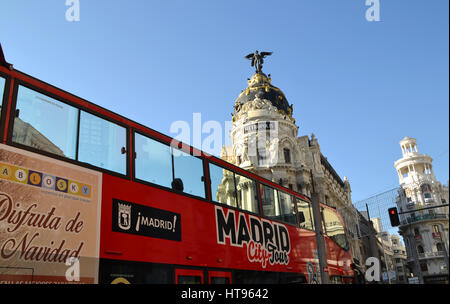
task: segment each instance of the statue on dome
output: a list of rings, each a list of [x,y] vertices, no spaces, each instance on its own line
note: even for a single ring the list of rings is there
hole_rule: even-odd
[[[259,53],[257,49],[254,53],[251,53],[244,57],[247,59],[251,60],[251,65],[252,67],[255,66],[256,72],[257,73],[262,73],[262,66],[264,62],[263,58],[272,54],[272,52],[263,52]]]

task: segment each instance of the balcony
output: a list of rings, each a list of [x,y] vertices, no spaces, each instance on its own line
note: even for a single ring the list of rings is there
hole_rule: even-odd
[[[444,252],[442,251],[438,251],[436,252],[430,252],[418,253],[418,255],[419,259],[434,258],[444,258]]]
[[[441,238],[441,232],[433,232],[432,235],[433,238],[436,239],[440,240]]]
[[[425,198],[424,201],[425,201],[425,205],[428,205],[426,206],[430,205],[434,203],[434,199],[432,198]]]
[[[426,215],[422,215],[413,217],[409,217],[405,220],[401,221],[401,225],[405,225],[417,222],[429,220],[438,219],[444,219],[448,218],[448,215],[446,214],[424,214]]]

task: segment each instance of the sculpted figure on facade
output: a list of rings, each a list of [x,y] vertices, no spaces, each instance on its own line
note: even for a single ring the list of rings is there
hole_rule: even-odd
[[[268,155],[268,165],[271,166],[276,165],[278,162],[279,139],[277,138],[273,138],[275,139],[267,140],[266,143],[266,147]]]

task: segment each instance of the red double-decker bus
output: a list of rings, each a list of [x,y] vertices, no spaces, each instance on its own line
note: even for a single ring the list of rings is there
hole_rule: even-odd
[[[315,229],[310,199],[222,160],[175,141],[169,137],[14,69],[0,51],[0,94],[3,98],[1,106],[0,157],[0,281],[15,283],[73,282],[94,283],[315,283],[320,282]],[[342,219],[334,209],[321,205],[327,251],[328,273],[333,282],[351,281],[354,274],[351,268],[351,257]]]

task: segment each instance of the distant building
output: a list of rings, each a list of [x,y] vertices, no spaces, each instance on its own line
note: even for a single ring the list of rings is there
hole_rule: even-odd
[[[13,141],[34,148],[38,150],[45,151],[61,156],[65,156],[62,150],[36,129],[30,124],[25,122],[19,118],[16,117],[14,121],[14,130],[12,138]]]
[[[399,194],[397,198],[397,205],[400,213],[407,212],[400,215],[400,233],[403,237],[407,249],[408,265],[416,277],[423,283],[448,283],[449,210],[448,206],[449,200],[449,190],[448,183],[444,186],[436,180],[433,170],[432,158],[425,154],[419,154],[416,139],[406,137],[400,141],[403,157],[394,163],[399,178],[400,186]]]
[[[407,263],[406,249],[403,245],[398,235],[392,235],[388,232],[380,232],[379,235],[379,240],[382,244],[383,255],[380,259],[383,261],[382,266],[382,272],[385,273],[385,277],[384,281],[397,284],[403,284],[407,283],[407,279],[409,275],[409,271],[406,265]]]
[[[392,249],[396,275],[396,283],[400,284],[404,284],[408,283],[408,278],[410,274],[409,270],[407,266],[407,258],[406,249],[398,235],[392,235],[391,238]]]
[[[381,218],[372,218],[371,220],[375,229],[377,233],[379,233],[383,232],[383,230]]]

